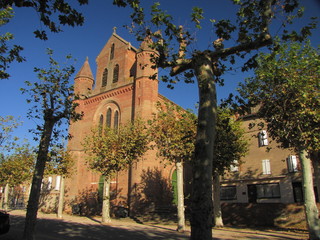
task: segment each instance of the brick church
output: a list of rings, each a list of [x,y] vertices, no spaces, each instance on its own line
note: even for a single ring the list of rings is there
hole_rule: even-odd
[[[72,137],[68,144],[68,148],[73,154],[76,164],[74,174],[66,181],[67,199],[73,204],[82,204],[89,213],[97,204],[97,194],[102,183],[101,175],[90,170],[86,165],[85,156],[81,142],[90,133],[91,129],[99,124],[104,124],[111,127],[133,120],[138,117],[145,120],[151,119],[152,115],[156,110],[156,102],[170,101],[158,93],[158,80],[149,78],[157,75],[157,69],[152,68],[150,60],[152,54],[157,54],[149,46],[148,40],[141,43],[140,48],[136,48],[118,35],[115,30],[96,58],[96,78],[93,75],[87,58],[74,80],[74,89],[81,97],[77,111],[83,112],[83,120],[71,124],[69,131]],[[174,166],[163,167],[163,165],[157,157],[155,151],[149,150],[141,159],[127,170],[119,173],[111,182],[111,190],[114,196],[114,205],[135,208],[152,204],[164,205],[172,203],[171,178],[174,171]]]

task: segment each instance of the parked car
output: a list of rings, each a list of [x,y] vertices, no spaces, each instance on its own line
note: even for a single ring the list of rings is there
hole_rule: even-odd
[[[10,217],[8,213],[1,211],[0,212],[0,235],[4,234],[8,232],[10,228]]]

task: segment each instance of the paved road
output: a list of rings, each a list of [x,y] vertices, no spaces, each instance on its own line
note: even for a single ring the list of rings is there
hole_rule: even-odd
[[[54,215],[50,215],[39,214],[36,232],[36,240],[114,240],[161,240],[184,240],[189,239],[190,233],[190,228],[184,233],[176,233],[174,225],[154,225],[137,223],[130,219],[115,220],[111,223],[107,225],[101,224],[98,218],[92,218],[72,216],[65,216],[63,221],[56,219]],[[289,240],[300,239],[307,239],[306,233],[294,232],[266,231],[258,231],[247,229],[226,228],[222,229],[213,229],[213,240],[232,240],[236,239],[259,240],[265,239],[280,240],[285,239]],[[11,211],[11,228],[9,233],[0,236],[0,240],[21,240],[23,229],[25,212],[21,211]]]

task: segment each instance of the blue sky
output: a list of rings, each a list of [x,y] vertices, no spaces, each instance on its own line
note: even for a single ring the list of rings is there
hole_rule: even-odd
[[[35,120],[27,120],[26,115],[27,111],[30,106],[25,102],[26,96],[21,94],[19,89],[25,86],[24,81],[32,81],[37,79],[36,75],[33,71],[34,67],[43,67],[47,66],[48,60],[46,53],[46,48],[50,48],[54,50],[54,58],[59,61],[62,62],[67,54],[71,54],[77,61],[76,66],[77,72],[88,55],[89,60],[94,76],[96,71],[95,59],[111,35],[114,27],[117,27],[117,34],[133,44],[133,46],[139,47],[139,43],[136,42],[134,37],[122,26],[130,23],[129,13],[129,9],[119,8],[112,5],[110,1],[96,0],[91,2],[86,6],[82,6],[78,8],[85,16],[85,24],[80,27],[63,27],[64,32],[56,34],[49,34],[49,41],[43,41],[34,38],[33,32],[37,29],[41,28],[39,17],[33,9],[19,8],[14,9],[15,16],[10,23],[1,28],[1,34],[5,32],[10,32],[14,34],[15,38],[13,43],[24,47],[22,55],[26,57],[27,61],[22,63],[17,63],[11,64],[9,71],[11,75],[11,79],[0,81],[0,100],[1,104],[0,111],[0,116],[12,115],[17,118],[20,116],[24,124],[16,130],[14,134],[21,138],[33,138],[27,131],[35,126]],[[174,15],[176,23],[192,27],[192,25],[188,20],[193,6],[199,6],[204,8],[205,14],[204,25],[203,29],[194,33],[197,40],[191,47],[195,49],[205,49],[215,40],[209,19],[218,19],[234,17],[235,9],[229,0],[187,0],[181,1],[160,0],[162,9],[167,9],[169,13]],[[198,100],[198,92],[195,84],[186,84],[181,82],[172,90],[167,89],[165,83],[160,83],[159,92],[171,100],[185,108],[189,108],[193,109]],[[234,92],[239,82],[243,80],[249,74],[243,74],[239,70],[235,72],[230,72],[225,75],[225,87],[218,87],[218,99],[227,97],[230,92]],[[302,0],[306,10],[305,17],[320,16],[320,0]],[[320,44],[320,36],[318,30],[314,32],[312,39],[312,44],[316,46]],[[305,22],[300,20],[295,27],[298,28]],[[168,71],[160,69],[159,74],[166,74]]]

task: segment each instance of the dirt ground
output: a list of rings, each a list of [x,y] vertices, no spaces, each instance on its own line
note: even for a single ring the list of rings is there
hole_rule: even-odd
[[[69,240],[73,239],[78,240],[107,240],[111,239],[148,240],[160,239],[167,240],[185,240],[189,239],[190,233],[189,225],[185,233],[179,233],[175,231],[176,226],[172,223],[141,222],[130,218],[117,219],[113,219],[110,224],[101,224],[100,217],[82,217],[78,216],[64,215],[63,220],[57,219],[55,214],[47,214],[39,213],[36,231],[36,240]],[[304,231],[281,231],[273,229],[256,229],[234,228],[227,227],[220,229],[213,229],[213,240],[252,239],[258,240],[267,239],[278,240],[283,239],[300,239],[308,239],[308,234]],[[14,210],[10,212],[11,220],[11,228],[8,234],[0,235],[0,240],[21,240],[24,225],[25,211],[21,210]]]

